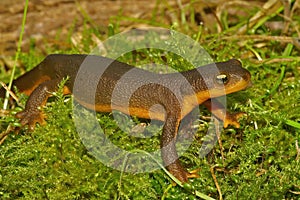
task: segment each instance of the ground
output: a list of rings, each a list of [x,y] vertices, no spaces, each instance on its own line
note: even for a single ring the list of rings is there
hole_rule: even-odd
[[[200,197],[200,193],[216,199],[299,199],[300,191],[300,130],[300,74],[299,43],[300,1],[256,0],[251,1],[241,0],[190,0],[123,1],[117,0],[100,1],[84,0],[29,0],[29,5],[21,51],[18,61],[15,77],[19,76],[35,66],[50,53],[89,53],[98,42],[119,32],[136,28],[146,29],[150,26],[162,27],[176,30],[191,37],[205,48],[215,61],[223,61],[233,58],[239,59],[252,76],[252,87],[227,96],[227,108],[232,112],[243,112],[248,113],[240,120],[241,128],[230,127],[222,131],[217,143],[209,154],[202,158],[200,152],[201,145],[215,138],[205,134],[211,129],[210,114],[207,110],[201,110],[194,126],[196,132],[193,136],[193,143],[180,159],[186,169],[190,171],[198,169],[200,178],[190,179],[190,185],[174,185],[173,179],[162,169],[147,173],[124,173],[106,166],[95,158],[83,144],[74,123],[72,96],[63,96],[61,91],[56,92],[43,109],[47,117],[45,126],[37,126],[33,133],[23,127],[18,130],[20,125],[14,114],[23,109],[27,98],[18,93],[19,102],[9,104],[8,109],[4,110],[4,100],[0,98],[0,199],[194,199]],[[24,0],[0,0],[0,82],[8,83],[12,73],[12,68],[22,22]],[[98,113],[97,118],[107,137],[117,145],[127,150],[139,150],[149,152],[159,149],[160,139],[160,128],[148,130],[157,132],[153,137],[138,138],[133,131],[122,131],[116,122],[113,115]],[[131,52],[119,58],[123,61],[139,67],[146,63],[157,63],[172,66],[176,70],[186,70],[190,63],[176,55],[149,48]],[[130,158],[126,155],[121,162],[118,158],[114,161],[127,169]],[[82,120],[83,124],[94,130],[94,126],[87,120]],[[104,154],[110,156],[112,152],[102,144],[105,150]],[[130,119],[134,122],[143,122],[136,118]],[[147,42],[156,40],[154,35]],[[178,49],[185,45],[179,42]],[[198,53],[191,54],[201,58]],[[10,131],[13,126],[16,131]]]
[[[30,41],[34,39],[38,48],[42,50],[46,47],[42,43],[51,43],[51,41],[57,43],[62,46],[64,45],[66,35],[70,32],[70,28],[74,30],[73,34],[81,30],[87,15],[91,23],[106,32],[106,30],[111,18],[120,15],[130,17],[142,18],[150,14],[153,9],[157,6],[155,1],[138,0],[134,1],[127,0],[123,1],[106,0],[82,0],[78,1],[70,0],[30,0],[29,3],[28,11],[25,28],[24,38],[22,46],[24,51],[27,51],[29,47]],[[23,0],[0,0],[0,34],[0,53],[2,56],[13,55],[15,54],[17,43],[21,29],[22,19],[25,1]],[[168,1],[168,5],[177,7],[176,1]],[[129,20],[126,24],[125,21],[122,25],[125,27],[131,26]]]

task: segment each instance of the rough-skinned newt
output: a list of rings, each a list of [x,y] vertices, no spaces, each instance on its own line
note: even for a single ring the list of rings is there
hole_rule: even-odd
[[[16,79],[13,83],[20,93],[24,93],[29,96],[24,110],[16,114],[22,125],[28,125],[30,130],[34,129],[36,123],[44,123],[44,116],[40,108],[46,103],[49,96],[58,89],[58,85],[63,79],[68,77],[67,81],[64,87],[64,94],[74,93],[74,99],[84,106],[90,109],[94,109],[99,112],[110,112],[113,110],[118,110],[124,113],[142,118],[154,119],[164,121],[161,140],[161,144],[162,158],[169,171],[182,182],[187,182],[189,177],[195,177],[196,175],[188,172],[183,168],[179,160],[175,145],[175,141],[181,120],[200,104],[204,104],[208,109],[212,109],[211,103],[210,99],[242,90],[246,88],[250,83],[250,73],[242,67],[240,62],[234,59],[224,62],[202,66],[185,72],[165,74],[157,74],[141,69],[136,68],[127,64],[107,58],[98,56],[53,54],[46,57],[43,61],[30,71]],[[224,121],[224,127],[232,125],[238,128],[240,126],[238,120],[242,113],[230,114],[224,110],[222,105],[214,102],[212,113],[218,118]],[[97,73],[97,71],[102,70],[96,86],[92,85]],[[87,67],[79,76],[78,72],[85,59]],[[5,96],[5,88],[0,88],[0,98]],[[79,89],[74,87],[75,80],[77,81],[76,85],[80,85]],[[89,93],[91,87],[96,89],[90,92],[95,94]],[[137,83],[140,87],[134,87]],[[163,107],[155,107],[158,104]],[[128,98],[127,102],[122,102]],[[115,89],[118,85],[119,89]]]

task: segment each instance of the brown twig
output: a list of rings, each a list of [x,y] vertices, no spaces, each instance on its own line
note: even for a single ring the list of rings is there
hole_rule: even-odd
[[[275,58],[271,59],[263,60],[258,60],[254,59],[250,61],[256,64],[267,64],[278,63],[287,62],[291,62],[296,60],[300,60],[300,59],[296,58]]]
[[[221,39],[228,40],[238,40],[242,39],[245,40],[249,39],[254,40],[258,40],[275,41],[279,41],[285,43],[295,43],[297,39],[298,38],[286,36],[276,36],[258,35],[230,35],[232,36],[227,36],[221,37]]]
[[[18,102],[18,97],[10,90],[9,89],[6,84],[0,81],[1,86],[7,91],[9,91],[10,96],[17,102]]]
[[[300,8],[300,0],[296,0],[294,3],[294,4],[290,12],[290,19],[292,19],[295,11],[297,8]],[[295,31],[297,32],[298,36],[300,36],[299,29],[299,27],[298,26],[294,26]],[[288,25],[293,22],[291,21],[290,20]]]
[[[219,199],[222,200],[223,198],[222,197],[222,193],[219,185],[215,174],[214,171],[214,166],[212,167],[210,167],[210,171],[216,187],[218,191],[219,195]]]
[[[233,8],[231,7],[236,6],[250,7],[254,6],[259,7],[259,6],[254,4],[250,2],[244,1],[225,1],[219,4],[218,5],[216,9],[216,13],[215,15],[217,19],[218,23],[215,25],[217,25],[218,33],[222,32],[223,27],[220,25],[222,24],[221,21],[222,15],[224,11],[227,12],[229,8]]]
[[[272,13],[276,12],[282,5],[283,4],[279,1],[275,0],[268,0],[262,7],[262,9],[258,11],[255,15],[250,18],[248,23],[241,27],[238,31],[239,34],[241,34],[245,33],[248,29],[253,27],[256,23],[264,17]]]
[[[295,144],[297,153],[296,160],[299,160],[300,156],[300,149],[298,144],[298,140],[297,139]]]
[[[219,123],[220,121],[214,116],[212,116],[212,117],[214,121],[215,126],[216,128],[215,127],[216,134],[218,141],[220,149],[220,151],[222,159],[223,164],[224,166],[224,159],[225,159],[223,150],[222,141],[220,135],[220,123]]]
[[[2,132],[0,135],[0,144],[1,146],[3,142],[4,142],[8,135],[9,134],[14,130],[17,128],[15,127],[14,127],[10,125],[9,125],[6,130],[7,131]]]

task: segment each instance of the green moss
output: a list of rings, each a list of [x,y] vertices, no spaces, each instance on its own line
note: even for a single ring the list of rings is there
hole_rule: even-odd
[[[247,116],[242,119],[240,129],[229,128],[223,131],[220,139],[222,146],[217,143],[209,154],[203,158],[199,158],[199,150],[203,141],[211,138],[205,137],[209,122],[202,118],[194,123],[197,127],[193,142],[180,159],[188,170],[199,169],[200,178],[190,179],[190,187],[169,186],[173,182],[163,170],[144,173],[124,173],[106,166],[94,157],[82,142],[74,124],[73,101],[72,96],[63,96],[60,90],[48,102],[44,110],[47,116],[47,125],[37,126],[33,133],[23,128],[16,134],[11,132],[0,147],[0,199],[7,199],[195,199],[194,191],[198,191],[217,199],[219,194],[209,168],[214,167],[214,172],[224,199],[298,199],[300,187],[300,158],[296,145],[300,140],[299,122],[300,118],[300,110],[299,53],[299,49],[295,48],[285,58],[289,61],[260,63],[244,55],[259,55],[265,62],[281,58],[287,46],[279,41],[264,41],[264,45],[251,38],[241,40],[235,32],[255,14],[257,8],[249,11],[247,16],[240,16],[230,21],[227,13],[222,15],[223,32],[219,34],[208,34],[203,26],[195,28],[195,22],[190,17],[196,15],[192,3],[189,8],[182,10],[172,28],[197,39],[213,58],[220,61],[234,57],[241,58],[245,68],[251,71],[253,86],[244,91],[227,96],[229,110],[246,112]],[[130,151],[138,149],[148,151],[159,149],[161,129],[160,125],[147,127],[154,136],[147,138],[147,131],[142,134],[146,138],[138,138],[130,132],[141,120],[124,116],[99,113],[96,118],[105,134],[116,146]],[[142,67],[147,63],[167,64],[175,70],[181,71],[189,69],[193,66],[178,55],[151,48],[140,50],[122,55],[118,60]],[[80,53],[89,52],[94,45],[92,34],[104,38],[94,26],[89,27],[90,19],[87,15],[86,23],[81,44],[77,46],[70,44],[69,48],[62,50],[50,45],[47,53]],[[111,25],[107,28],[109,37],[118,33],[121,21],[130,21],[134,23],[158,24],[164,27],[172,27],[156,19],[157,7],[149,21],[127,18],[121,15],[111,19]],[[30,70],[45,57],[35,48],[33,40],[30,51],[20,55],[20,60],[25,66],[25,71]],[[21,96],[20,101],[9,113],[0,119],[0,132],[4,132],[9,124],[18,125],[13,115],[25,106],[26,96]],[[280,75],[282,65],[286,66],[284,76],[274,94],[270,93]],[[261,25],[254,30],[261,36],[278,34],[278,32],[269,33],[265,26]],[[126,154],[115,160],[123,167],[128,167],[126,163],[130,157]],[[0,66],[0,80],[7,81],[10,73]],[[114,119],[127,120],[131,125],[121,128]],[[84,122],[88,129],[94,128],[89,121]],[[102,148],[107,155],[111,153],[109,148]],[[230,39],[221,39],[226,34],[233,37]],[[275,20],[284,20],[279,14]],[[163,2],[164,7],[168,8],[168,2]],[[299,15],[294,15],[295,24]],[[16,74],[21,75],[22,71],[18,69]],[[205,109],[201,114],[209,115]],[[159,72],[166,69],[160,67]],[[272,16],[266,20],[273,20]]]

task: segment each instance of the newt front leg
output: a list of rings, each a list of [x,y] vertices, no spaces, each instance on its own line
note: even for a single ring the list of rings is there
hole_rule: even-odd
[[[188,180],[188,174],[185,170],[180,163],[175,144],[176,142],[176,137],[178,129],[179,123],[179,119],[175,116],[168,116],[163,127],[161,141],[161,151],[163,160],[165,165],[167,165],[167,168],[171,174],[172,174],[178,179],[182,182],[187,182]]]
[[[231,113],[227,112],[227,111],[223,104],[222,104],[216,99],[211,99],[209,100],[208,100],[203,103],[213,115],[217,117],[218,119],[223,121],[224,123],[224,128],[226,128],[230,125],[235,126],[233,127],[238,128],[240,127],[240,123],[238,122],[239,118],[240,118],[246,114],[243,112]]]
[[[192,178],[199,177],[198,174],[194,173],[190,173],[185,170],[180,163],[175,144],[176,142],[176,138],[178,131],[179,124],[180,122],[178,117],[171,115],[166,117],[165,123],[163,127],[161,141],[161,150],[162,156],[164,163],[167,167],[168,171],[173,175],[180,181],[184,183],[188,181],[188,178]]]
[[[56,79],[52,80],[46,81],[42,83],[36,88],[33,91],[29,97],[26,103],[25,108],[23,111],[16,113],[16,117],[20,119],[21,126],[28,125],[29,129],[29,130],[33,131],[36,123],[43,124],[44,124],[44,119],[45,117],[43,113],[40,109],[41,107],[45,105],[49,96],[51,96],[51,93],[57,90],[57,87],[60,81],[60,79]]]

